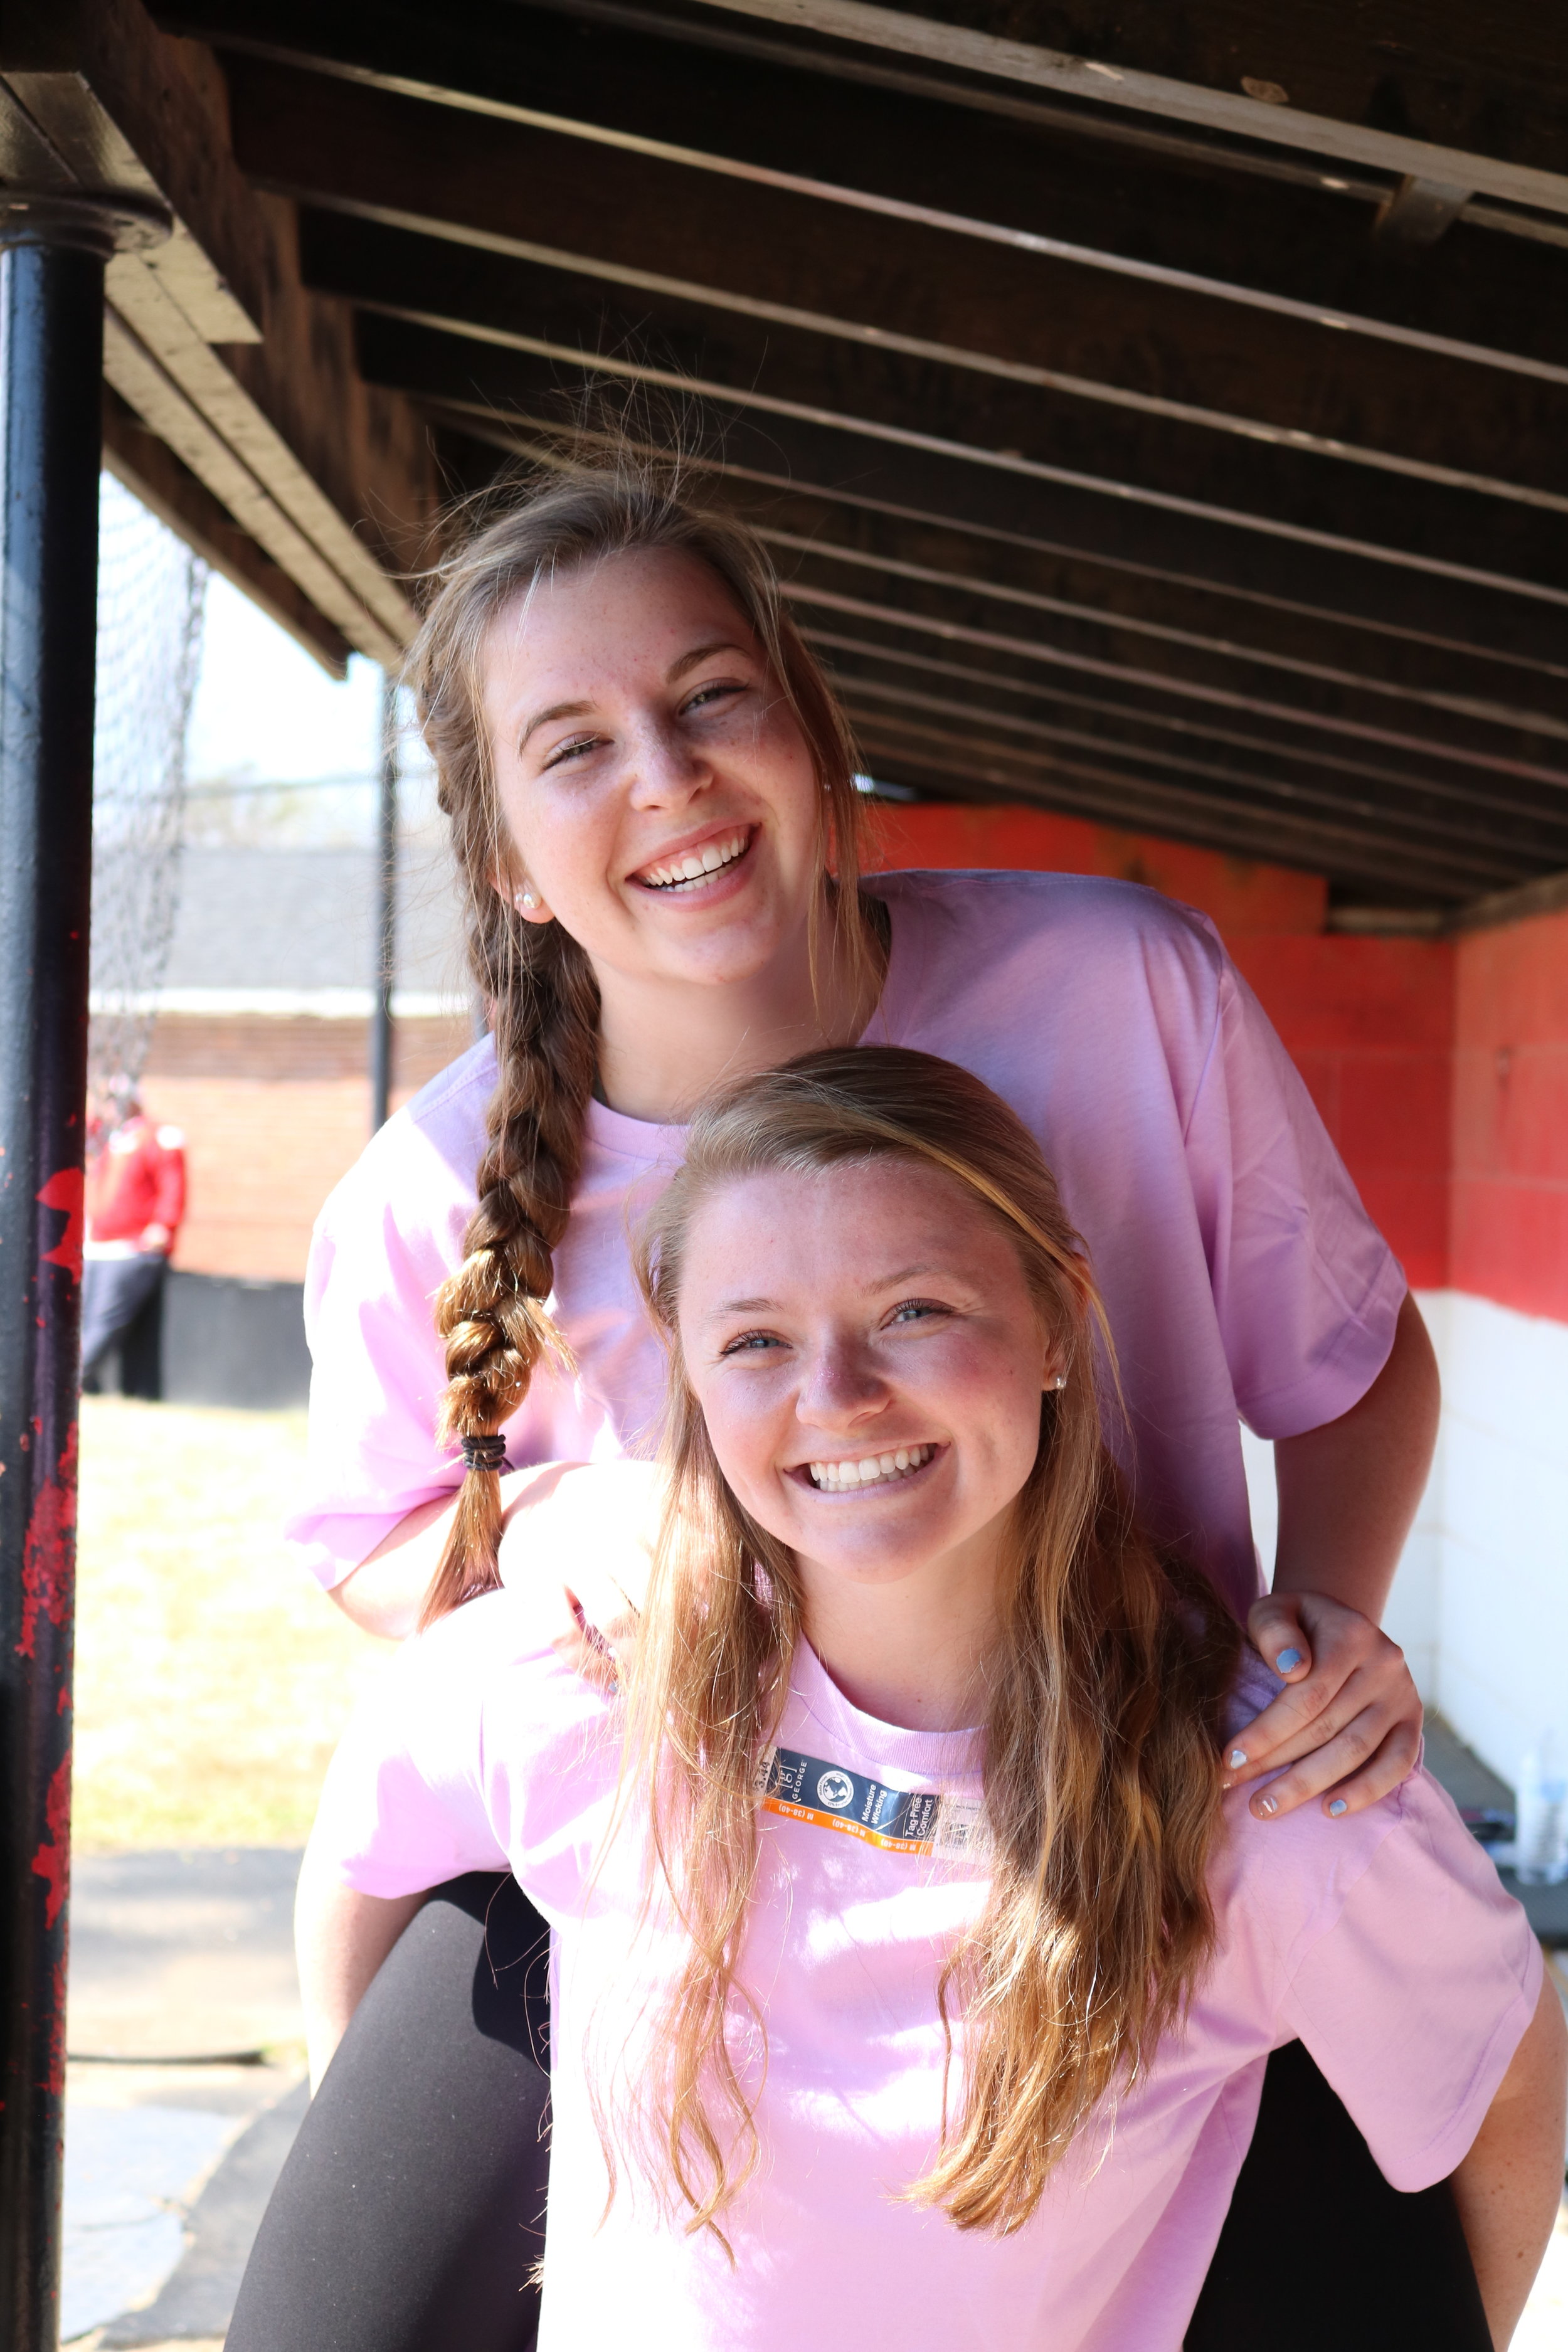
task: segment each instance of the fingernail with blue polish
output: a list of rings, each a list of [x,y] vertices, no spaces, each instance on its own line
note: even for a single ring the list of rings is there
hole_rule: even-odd
[[[1276,1663],[1278,1671],[1283,1675],[1292,1672],[1302,1661],[1303,1653],[1294,1647],[1289,1647],[1279,1654]]]
[[[1348,1810],[1347,1801],[1341,1799],[1335,1799],[1330,1804],[1327,1810],[1331,1816],[1337,1818],[1346,1813]]]
[[[1245,1767],[1248,1760],[1246,1751],[1237,1748],[1231,1750],[1227,1759],[1228,1767],[1234,1769]]]

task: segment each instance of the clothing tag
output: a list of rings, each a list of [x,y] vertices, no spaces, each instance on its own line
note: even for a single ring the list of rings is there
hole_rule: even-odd
[[[940,1792],[894,1790],[846,1768],[785,1748],[774,1747],[760,1757],[753,1780],[762,1807],[779,1815],[852,1835],[886,1850],[920,1855],[983,1856],[989,1843],[981,1802]]]

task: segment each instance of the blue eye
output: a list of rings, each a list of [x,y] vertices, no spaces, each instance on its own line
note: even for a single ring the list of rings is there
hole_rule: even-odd
[[[722,1357],[728,1357],[742,1352],[760,1352],[776,1348],[780,1343],[774,1336],[764,1332],[752,1332],[742,1335],[726,1345],[721,1351]]]
[[[892,1323],[921,1320],[941,1316],[949,1311],[938,1303],[917,1299],[901,1302],[893,1311],[888,1320]]]

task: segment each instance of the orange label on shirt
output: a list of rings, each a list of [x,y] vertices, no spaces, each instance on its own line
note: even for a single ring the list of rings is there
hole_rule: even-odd
[[[780,1816],[856,1837],[884,1850],[919,1855],[972,1855],[984,1849],[986,1835],[982,1804],[941,1791],[900,1790],[844,1767],[785,1748],[773,1748],[760,1759],[755,1780],[762,1808]]]

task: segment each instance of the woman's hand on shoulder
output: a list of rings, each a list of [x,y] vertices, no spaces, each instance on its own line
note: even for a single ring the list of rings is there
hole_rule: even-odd
[[[594,1465],[552,1464],[507,1478],[505,1523],[498,1558],[503,1581],[509,1588],[538,1579],[559,1622],[554,1646],[570,1663],[597,1676],[622,1654],[636,1630],[659,1526],[661,1483],[654,1465],[630,1459]]]
[[[1250,1810],[1260,1819],[1279,1818],[1315,1798],[1334,1819],[1363,1810],[1402,1785],[1419,1759],[1423,1707],[1403,1653],[1372,1621],[1342,1603],[1310,1591],[1267,1595],[1255,1603],[1247,1621],[1249,1640],[1270,1668],[1283,1676],[1288,1685],[1265,1711],[1226,1742],[1225,1786],[1250,1783],[1268,1772],[1281,1774],[1250,1800]]]

